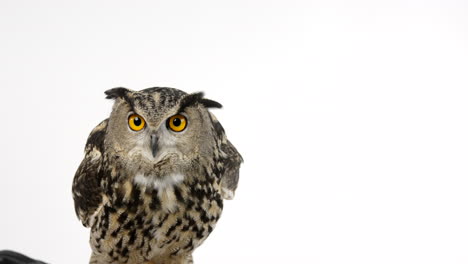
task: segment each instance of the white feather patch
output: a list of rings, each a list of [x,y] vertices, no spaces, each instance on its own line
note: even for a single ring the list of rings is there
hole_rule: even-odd
[[[227,200],[231,200],[233,199],[235,194],[234,193],[233,191],[228,189],[229,188],[222,187],[221,191],[223,198]]]
[[[94,148],[88,153],[90,154],[88,154],[90,158],[90,162],[93,162],[101,158],[101,152],[95,148]]]
[[[161,178],[152,177],[150,176],[146,176],[141,173],[137,173],[134,178],[134,182],[142,186],[150,187],[161,190],[166,189],[180,183],[184,180],[184,175],[179,173],[173,173],[165,176]]]

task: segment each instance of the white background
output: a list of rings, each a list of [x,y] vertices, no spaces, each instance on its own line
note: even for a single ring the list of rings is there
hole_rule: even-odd
[[[468,2],[463,0],[339,1],[331,0],[142,1],[45,1],[1,0],[0,5],[0,157],[0,249],[13,249],[52,263],[86,263],[89,257],[88,230],[81,226],[74,213],[71,191],[72,178],[82,158],[85,141],[91,129],[109,114],[112,102],[104,99],[103,91],[118,86],[139,89],[155,86],[171,86],[190,92],[204,91],[207,97],[221,102],[225,108],[214,111],[224,126],[230,139],[244,156],[240,184],[235,200],[226,202],[223,216],[213,234],[194,254],[197,263],[468,263]]]

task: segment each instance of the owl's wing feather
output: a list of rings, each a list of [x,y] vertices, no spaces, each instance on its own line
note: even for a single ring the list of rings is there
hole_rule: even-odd
[[[221,181],[220,192],[223,199],[230,200],[234,198],[236,188],[237,188],[239,177],[239,173],[240,165],[243,161],[242,157],[233,145],[227,138],[224,129],[213,113],[209,112],[209,116],[213,127],[214,133],[218,143],[219,149],[219,161],[223,169],[221,175]]]
[[[108,119],[106,119],[93,129],[88,138],[85,149],[85,156],[78,169],[74,177],[72,190],[75,206],[75,210],[78,217],[84,226],[88,227],[92,226],[95,214],[104,203],[103,192],[101,185],[103,177],[102,168],[104,149],[104,140],[107,128]]]
[[[226,156],[223,159],[223,164],[225,169],[221,179],[221,194],[223,198],[229,200],[234,198],[235,192],[237,188],[239,177],[239,173],[240,165],[243,161],[242,157],[230,141],[226,139],[225,143],[221,145],[222,156]]]

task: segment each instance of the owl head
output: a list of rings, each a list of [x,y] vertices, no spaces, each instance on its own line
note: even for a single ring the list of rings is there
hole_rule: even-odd
[[[135,91],[124,88],[116,88],[106,91],[107,98],[115,100],[112,112],[108,121],[105,142],[106,153],[130,173],[141,173],[158,177],[173,173],[186,173],[200,167],[200,165],[208,166],[215,158],[228,161],[231,155],[239,155],[236,151],[232,152],[231,145],[227,140],[222,126],[208,110],[208,108],[222,108],[221,104],[203,97],[203,93],[188,94],[178,89],[158,87]]]

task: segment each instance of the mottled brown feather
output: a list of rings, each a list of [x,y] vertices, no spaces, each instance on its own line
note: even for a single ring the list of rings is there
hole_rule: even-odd
[[[103,201],[103,193],[101,185],[101,182],[103,178],[101,167],[103,158],[103,149],[104,141],[107,125],[107,119],[106,119],[93,129],[88,138],[85,149],[85,156],[78,169],[74,177],[72,190],[75,206],[76,213],[84,226],[89,227],[92,221],[91,217],[101,205]]]

